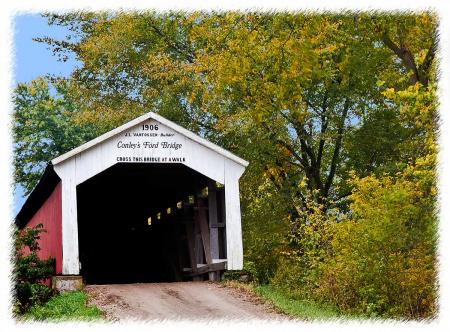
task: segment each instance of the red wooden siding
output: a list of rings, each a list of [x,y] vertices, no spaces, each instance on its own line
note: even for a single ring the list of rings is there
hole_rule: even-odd
[[[42,259],[46,259],[50,256],[56,259],[56,274],[58,275],[62,273],[62,211],[61,188],[61,182],[59,182],[51,194],[44,203],[34,215],[27,224],[26,227],[32,227],[40,223],[44,225],[46,233],[41,233],[41,237],[39,241],[41,249],[38,256]]]

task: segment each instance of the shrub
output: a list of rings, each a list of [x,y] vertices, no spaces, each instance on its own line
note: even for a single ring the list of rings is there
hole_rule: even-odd
[[[283,288],[287,290],[291,293],[295,293],[299,298],[311,297],[311,293],[317,285],[318,269],[321,263],[329,255],[330,249],[330,242],[332,226],[336,223],[338,214],[333,210],[324,211],[323,205],[311,201],[308,202],[308,209],[300,212],[299,218],[291,221],[291,229],[288,241],[281,252],[282,256],[278,264],[278,268],[271,281],[274,284],[279,288]]]
[[[39,258],[38,253],[40,249],[38,241],[41,233],[45,231],[41,223],[31,228],[27,227],[22,230],[15,230],[15,241],[14,254],[13,256],[15,285],[14,292],[15,297],[14,310],[16,314],[21,314],[28,310],[33,304],[43,304],[54,294],[50,287],[46,286],[44,282],[54,274],[54,259],[50,258],[45,260]]]
[[[351,197],[351,208],[353,215],[347,220],[334,226],[334,237],[331,243],[331,254],[321,265],[321,272],[315,295],[324,301],[331,302],[345,312],[358,312],[373,316],[383,316],[419,319],[431,317],[435,314],[436,293],[435,246],[436,222],[431,197],[418,183],[402,178],[396,180],[386,177],[379,179],[371,177],[356,180],[356,188]]]
[[[289,231],[289,225],[287,219],[282,217],[286,214],[287,207],[286,198],[273,185],[266,177],[258,177],[242,187],[244,191],[242,195],[243,219],[244,267],[247,274],[256,282],[266,284],[275,273],[281,254],[281,250],[284,245],[286,236]]]
[[[433,159],[418,159],[415,165],[408,166],[394,178],[387,176],[379,178],[373,176],[352,179],[352,184],[355,188],[349,198],[350,206],[349,213],[345,214],[330,210],[324,212],[320,206],[312,205],[300,220],[294,220],[289,242],[284,243],[275,273],[270,280],[272,284],[287,291],[292,297],[330,304],[345,314],[395,318],[421,319],[434,317],[436,310],[436,217],[434,212],[436,191],[434,185]]]

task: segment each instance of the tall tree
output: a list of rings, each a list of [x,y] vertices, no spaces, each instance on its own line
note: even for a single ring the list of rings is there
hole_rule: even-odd
[[[63,82],[58,82],[51,86],[45,78],[38,78],[28,83],[22,83],[17,86],[14,92],[15,111],[13,115],[14,155],[15,182],[23,186],[25,195],[31,192],[41,176],[42,172],[49,160],[77,146],[95,136],[94,126],[87,124],[80,125],[73,121],[72,116],[77,110],[66,93],[67,85]]]
[[[434,57],[434,18],[426,13],[414,16],[330,15],[231,13],[145,13],[79,13],[64,15],[49,15],[49,23],[67,26],[73,33],[72,38],[62,41],[45,38],[39,40],[52,46],[56,54],[63,57],[71,51],[83,65],[75,71],[69,83],[71,96],[81,108],[77,115],[79,122],[94,123],[105,131],[148,110],[157,111],[252,160],[252,166],[257,174],[263,173],[292,200],[290,213],[295,217],[299,209],[306,209],[310,198],[326,211],[331,202],[338,202],[351,193],[347,181],[349,170],[365,175],[378,171],[394,171],[401,144],[417,133],[399,123],[395,107],[382,93],[388,87],[398,87],[405,72],[411,72],[411,82],[428,83],[427,71]],[[375,132],[380,139],[374,141],[370,138]]]

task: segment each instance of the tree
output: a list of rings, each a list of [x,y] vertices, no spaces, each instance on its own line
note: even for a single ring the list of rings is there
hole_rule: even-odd
[[[385,88],[376,85],[390,69],[392,77],[398,74],[389,49],[382,46],[382,34],[375,35],[371,29],[374,20],[382,27],[387,24],[382,18],[357,15],[322,15],[284,14],[270,15],[231,13],[216,14],[192,13],[188,14],[124,13],[110,14],[77,13],[66,15],[49,15],[50,23],[68,26],[76,36],[71,43],[44,38],[40,40],[53,46],[55,53],[73,52],[83,64],[73,75],[71,94],[80,106],[79,121],[101,123],[106,130],[145,111],[153,110],[172,118],[250,159],[259,172],[264,172],[276,185],[284,188],[290,200],[301,203],[300,209],[305,209],[309,198],[313,199],[326,210],[330,201],[338,200],[350,193],[345,180],[347,172],[352,166],[346,142],[353,129],[366,127],[360,125],[363,118],[370,119],[369,113],[387,107],[380,93]],[[295,215],[298,207],[293,202],[290,212]],[[295,183],[306,183],[300,189]]]
[[[317,287],[311,291],[324,301],[333,303],[343,311],[360,312],[391,317],[420,319],[433,317],[436,313],[437,282],[436,259],[437,231],[436,206],[436,132],[437,128],[436,85],[434,53],[435,45],[435,27],[422,17],[415,17],[416,24],[407,28],[399,23],[396,30],[400,46],[396,46],[387,29],[382,29],[382,38],[404,69],[395,86],[387,88],[382,94],[390,105],[389,112],[381,114],[381,117],[394,115],[393,124],[400,127],[397,131],[402,139],[390,137],[396,141],[395,146],[400,157],[384,164],[391,169],[390,174],[382,173],[351,179],[355,186],[349,199],[351,214],[342,222],[332,225],[333,236],[328,248],[328,253],[318,270]],[[426,43],[416,43],[424,36],[416,31],[416,25],[422,32],[429,30],[431,34]],[[384,138],[389,134],[374,130]]]
[[[87,124],[80,125],[73,120],[73,116],[77,111],[71,99],[66,93],[67,86],[61,81],[51,85],[45,78],[38,78],[26,84],[19,84],[15,90],[14,95],[15,110],[13,116],[14,154],[14,171],[15,182],[23,186],[25,195],[31,192],[38,181],[47,163],[53,158],[77,146],[95,136],[95,126]]]

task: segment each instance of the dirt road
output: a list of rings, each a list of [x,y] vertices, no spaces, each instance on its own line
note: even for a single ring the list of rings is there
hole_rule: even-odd
[[[133,319],[142,320],[186,319],[195,320],[228,319],[246,320],[251,319],[286,319],[286,317],[276,313],[267,305],[262,303],[258,299],[244,291],[222,286],[221,284],[205,282],[180,282],[178,283],[151,283],[129,284],[97,285],[90,285],[86,287],[90,299],[89,303],[95,304],[106,313],[108,318],[115,320]]]

